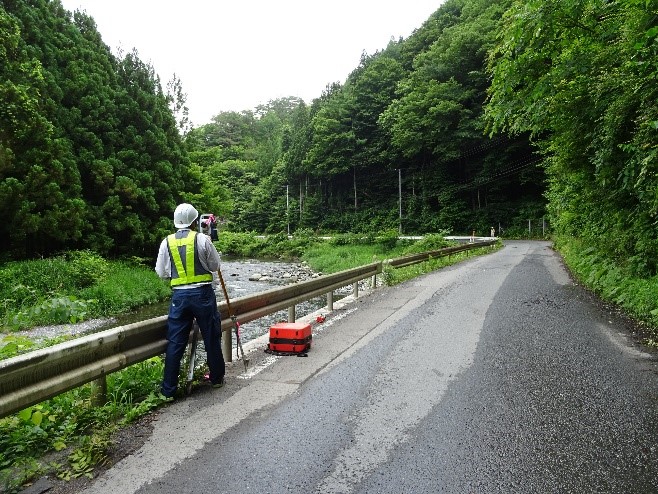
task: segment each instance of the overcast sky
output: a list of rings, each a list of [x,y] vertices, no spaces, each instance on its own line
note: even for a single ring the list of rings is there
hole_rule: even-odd
[[[142,61],[151,63],[160,77],[164,89],[174,73],[181,79],[192,121],[195,126],[207,123],[219,112],[250,110],[273,99],[289,96],[299,96],[308,103],[320,96],[326,85],[335,82],[343,83],[350,72],[358,66],[363,51],[371,54],[386,47],[391,38],[407,37],[425,21],[441,4],[442,0],[195,0],[61,0],[67,11],[82,10],[94,18],[105,43],[115,51],[119,47],[126,53],[136,48]]]

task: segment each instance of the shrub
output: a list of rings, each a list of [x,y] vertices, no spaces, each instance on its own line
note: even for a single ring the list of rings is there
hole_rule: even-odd
[[[445,239],[444,234],[447,232],[443,232],[436,234],[430,234],[426,235],[421,239],[413,243],[403,253],[408,254],[424,252],[442,249],[451,245],[449,241]]]
[[[218,240],[215,244],[221,253],[227,255],[231,255],[241,257],[252,257],[262,242],[254,233],[242,233],[223,231]]]
[[[95,304],[98,300],[80,300],[71,295],[55,297],[44,301],[24,311],[20,311],[14,315],[11,325],[16,328],[28,327],[37,324],[53,324],[75,323],[85,320],[90,306]]]
[[[68,264],[69,271],[71,278],[75,284],[76,288],[85,288],[93,285],[105,279],[108,272],[109,266],[107,261],[99,255],[89,250],[83,250],[79,251],[70,251],[65,254]]]
[[[398,237],[398,232],[395,230],[387,230],[375,238],[375,242],[380,245],[385,249],[394,249],[398,243],[399,238]]]

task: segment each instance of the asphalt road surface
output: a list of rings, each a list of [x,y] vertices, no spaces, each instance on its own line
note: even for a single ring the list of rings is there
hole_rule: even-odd
[[[655,355],[635,343],[628,325],[572,282],[548,242],[507,242],[503,249],[392,287],[380,289],[330,314],[323,324],[314,324],[313,347],[306,357],[276,357],[265,354],[262,346],[250,354],[251,366],[247,374],[239,361],[230,365],[225,389],[200,388],[191,396],[171,404],[158,418],[153,433],[142,448],[102,474],[85,492],[94,493],[526,493],[658,493],[658,364]]]

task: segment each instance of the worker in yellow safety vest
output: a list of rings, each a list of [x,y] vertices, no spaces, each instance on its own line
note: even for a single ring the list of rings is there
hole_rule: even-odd
[[[174,224],[177,229],[176,233],[169,235],[161,241],[155,268],[156,273],[163,279],[169,279],[172,289],[171,303],[169,309],[164,374],[161,390],[164,399],[172,400],[176,395],[181,362],[195,317],[201,332],[207,354],[210,381],[213,387],[222,387],[224,383],[225,365],[221,349],[221,327],[215,291],[215,279],[212,273],[217,273],[220,267],[220,257],[209,236],[196,232],[198,212],[191,204],[184,203],[177,206],[174,212]]]

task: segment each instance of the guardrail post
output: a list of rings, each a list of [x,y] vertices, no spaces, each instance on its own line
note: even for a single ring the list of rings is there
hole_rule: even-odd
[[[357,297],[358,299],[359,293],[358,281],[353,284],[353,292],[355,300]]]
[[[92,381],[91,386],[91,402],[94,407],[101,407],[107,403],[107,386],[106,375]]]
[[[166,349],[167,315],[150,319],[89,335],[7,359],[0,360],[0,418],[4,417],[81,385],[94,382],[97,403],[105,401],[107,383],[104,376],[133,364],[164,353]],[[290,321],[295,322],[295,305],[304,301],[327,294],[328,304],[333,306],[333,291],[355,283],[355,295],[358,296],[358,281],[370,278],[375,270],[381,272],[381,266],[375,263],[300,283],[235,300],[233,305],[242,322],[246,323],[288,308]],[[226,362],[232,362],[232,341],[233,327],[227,303],[218,304],[221,314],[222,335],[221,348]]]
[[[222,334],[221,340],[222,347],[222,351],[225,362],[232,362],[232,332],[230,329],[227,331],[223,331]]]
[[[333,291],[331,291],[327,293],[327,310],[331,312],[332,310],[333,312]]]

